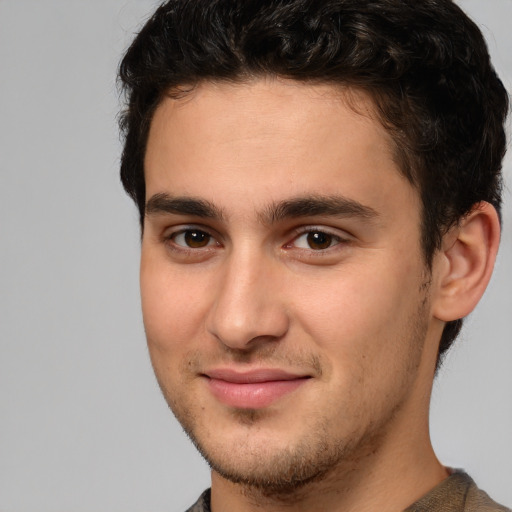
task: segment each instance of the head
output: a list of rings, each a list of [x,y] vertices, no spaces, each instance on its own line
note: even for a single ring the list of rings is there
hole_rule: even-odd
[[[122,62],[120,74],[129,102],[121,122],[126,137],[121,173],[124,186],[139,207],[142,231],[141,284],[143,314],[150,355],[162,392],[182,425],[213,467],[217,482],[241,484],[277,496],[332,478],[350,483],[350,476],[380,469],[382,475],[394,474],[397,453],[401,453],[401,468],[435,466],[428,438],[428,404],[436,363],[457,334],[461,320],[479,300],[489,279],[499,239],[500,167],[505,145],[503,126],[508,97],[491,67],[483,38],[473,23],[449,0],[318,1],[174,0],[161,6],[140,32]]]
[[[501,190],[501,165],[506,143],[503,125],[508,108],[508,95],[490,63],[485,41],[476,25],[451,0],[375,0],[364,2],[353,0],[286,0],[280,1],[212,0],[165,2],[145,25],[125,55],[120,68],[120,80],[129,100],[120,120],[125,139],[121,170],[123,186],[137,204],[143,230],[146,199],[144,161],[150,125],[155,111],[166,96],[182,97],[204,82],[244,83],[261,77],[278,77],[311,84],[327,84],[364,92],[373,102],[373,114],[389,134],[398,169],[417,191],[421,200],[421,243],[425,265],[429,268],[444,234],[466,216],[477,203],[485,200],[500,212]],[[455,339],[462,325],[462,318],[446,323],[440,343],[439,360]]]

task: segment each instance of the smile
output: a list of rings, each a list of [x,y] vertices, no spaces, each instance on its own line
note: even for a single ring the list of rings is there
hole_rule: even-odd
[[[229,370],[213,370],[204,375],[207,379],[207,384],[212,394],[222,403],[231,407],[247,409],[260,409],[268,406],[282,397],[292,392],[309,380],[310,376],[295,375],[279,370],[263,369],[245,373],[240,373]]]

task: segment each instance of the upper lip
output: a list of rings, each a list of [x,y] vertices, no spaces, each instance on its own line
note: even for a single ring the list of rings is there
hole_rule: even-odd
[[[294,374],[281,369],[273,369],[267,368],[255,369],[248,371],[239,371],[225,368],[227,369],[214,369],[206,371],[204,375],[212,379],[222,380],[227,382],[240,384],[259,383],[277,381],[286,381],[311,377],[308,375]]]

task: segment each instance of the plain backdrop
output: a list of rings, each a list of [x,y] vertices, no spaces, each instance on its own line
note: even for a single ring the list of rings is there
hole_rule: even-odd
[[[153,376],[146,349],[138,295],[139,242],[136,210],[118,184],[120,146],[115,119],[120,104],[114,79],[119,58],[140,25],[157,4],[151,0],[0,0],[0,492],[0,512],[82,512],[183,511],[209,483],[209,472],[166,407]],[[495,499],[512,505],[512,236],[511,158],[505,164],[508,187],[505,192],[504,230],[501,251],[494,278],[481,304],[471,317],[437,381],[432,402],[432,437],[440,459],[447,465],[465,468]],[[461,5],[477,20],[487,39],[497,69],[509,90],[512,79],[512,0],[461,0]]]

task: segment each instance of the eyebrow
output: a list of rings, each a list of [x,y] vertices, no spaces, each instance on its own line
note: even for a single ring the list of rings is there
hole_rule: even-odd
[[[222,220],[223,216],[222,211],[212,203],[208,201],[191,197],[173,197],[166,193],[159,193],[152,196],[147,202],[145,208],[145,215],[167,214],[188,215],[203,218]]]
[[[299,197],[273,204],[263,213],[262,219],[264,222],[272,224],[287,219],[294,218],[320,216],[341,217],[339,218],[352,217],[358,217],[367,220],[373,220],[379,217],[378,212],[372,208],[361,203],[355,200],[336,195],[334,196],[324,196],[315,195],[311,196]]]
[[[312,195],[293,198],[288,200],[277,202],[270,205],[259,215],[261,221],[266,224],[273,224],[286,219],[320,216],[341,217],[357,217],[368,220],[373,220],[379,217],[378,211],[355,200],[336,195],[335,196]],[[152,196],[147,202],[145,208],[146,215],[170,214],[183,215],[189,215],[201,218],[224,220],[223,211],[210,201],[192,197],[173,197],[166,193],[159,193]]]

